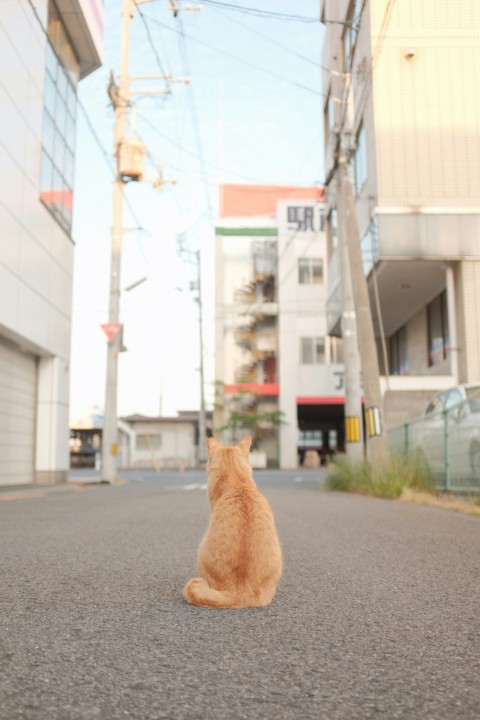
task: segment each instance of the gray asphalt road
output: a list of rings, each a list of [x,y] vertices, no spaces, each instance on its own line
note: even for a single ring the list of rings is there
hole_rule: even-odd
[[[321,491],[317,473],[264,473],[258,483],[272,503],[284,551],[286,571],[270,608],[233,611],[201,609],[182,602],[181,587],[195,572],[196,549],[207,524],[208,510],[203,474],[161,475],[135,473],[126,485],[52,489],[37,496],[0,491],[1,634],[0,639],[0,719],[5,720],[103,720],[131,718],[138,720],[204,720],[271,719],[278,720],[433,719],[475,719],[480,717],[480,521],[476,518],[411,505]]]

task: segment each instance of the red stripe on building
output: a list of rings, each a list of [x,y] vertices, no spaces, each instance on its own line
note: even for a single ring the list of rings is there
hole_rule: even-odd
[[[269,215],[275,217],[277,210],[277,203],[282,200],[301,201],[311,200],[320,202],[324,200],[324,187],[314,187],[255,185],[224,184],[220,186],[220,217],[247,217]]]
[[[236,394],[240,392],[248,392],[264,396],[279,396],[279,385],[275,383],[266,383],[262,384],[256,383],[242,383],[240,384],[227,384],[223,386],[224,393],[229,394]]]
[[[321,397],[297,397],[297,405],[345,405],[345,398],[342,396],[323,396]]]

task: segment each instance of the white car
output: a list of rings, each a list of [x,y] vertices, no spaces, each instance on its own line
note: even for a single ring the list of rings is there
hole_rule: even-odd
[[[422,420],[416,429],[413,445],[421,450],[434,476],[452,479],[455,485],[461,479],[473,478],[480,481],[480,383],[459,385],[436,395],[429,404]]]

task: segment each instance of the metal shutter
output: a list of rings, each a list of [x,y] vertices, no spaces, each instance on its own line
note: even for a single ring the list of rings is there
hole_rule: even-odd
[[[26,484],[34,481],[36,394],[37,376],[35,358],[0,342],[0,485]]]

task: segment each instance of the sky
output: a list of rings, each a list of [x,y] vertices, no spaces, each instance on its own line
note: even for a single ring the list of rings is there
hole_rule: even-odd
[[[171,74],[174,80],[191,76],[191,84],[171,83],[172,94],[132,95],[135,108],[134,130],[148,149],[145,182],[126,185],[122,258],[120,312],[126,350],[119,356],[118,415],[176,415],[178,411],[198,409],[200,401],[198,304],[189,286],[197,278],[193,252],[201,251],[204,342],[205,390],[207,406],[212,406],[214,380],[214,228],[218,215],[219,183],[314,185],[323,183],[323,104],[320,67],[323,35],[318,0],[205,0],[198,12],[181,11],[175,19],[165,0],[139,4],[131,23],[129,76]],[[122,0],[105,0],[104,65],[79,84],[73,238],[75,246],[70,415],[72,423],[104,408],[107,339],[100,326],[108,321],[112,213],[114,113],[106,93],[110,72],[119,77]],[[165,80],[133,81],[130,90],[165,90]],[[164,179],[176,179],[175,184],[164,184],[159,193],[148,179],[160,169]],[[178,253],[179,236],[191,254]],[[147,280],[130,291],[125,288],[143,278]]]

